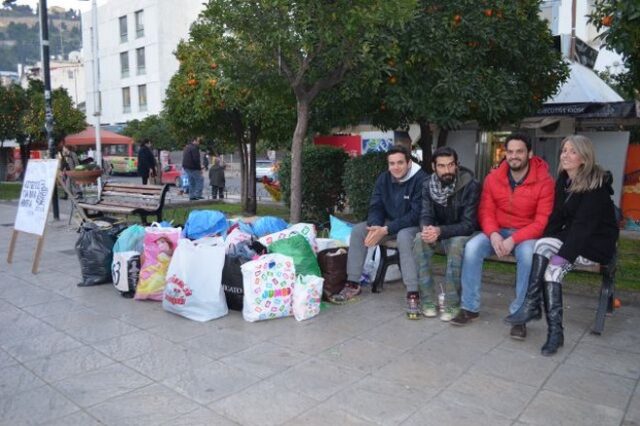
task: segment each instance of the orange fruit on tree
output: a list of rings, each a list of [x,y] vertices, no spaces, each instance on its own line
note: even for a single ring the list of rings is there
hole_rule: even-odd
[[[456,14],[453,19],[455,25],[459,25],[461,23],[462,19],[461,15],[457,14]]]
[[[488,17],[491,17],[493,14],[493,10],[491,9],[485,9],[483,12],[484,15]]]
[[[392,75],[388,79],[388,83],[392,85],[395,85],[397,82],[397,77]]]
[[[622,305],[621,300],[618,298],[614,298],[613,303],[613,307],[616,309],[620,308]]]
[[[608,27],[612,25],[613,21],[613,16],[611,15],[607,15],[609,16],[604,16],[601,20],[602,25]]]

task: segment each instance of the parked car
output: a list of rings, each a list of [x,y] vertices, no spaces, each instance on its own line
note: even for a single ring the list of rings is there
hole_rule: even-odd
[[[161,183],[164,184],[174,185],[181,188],[181,173],[182,171],[180,167],[175,164],[168,164],[163,167],[161,178]]]
[[[256,160],[256,180],[261,180],[265,176],[272,179],[274,175],[273,162],[269,160]]]

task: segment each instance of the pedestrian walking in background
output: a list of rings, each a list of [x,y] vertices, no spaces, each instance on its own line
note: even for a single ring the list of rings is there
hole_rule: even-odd
[[[196,138],[190,143],[186,145],[183,151],[183,156],[182,165],[184,169],[189,177],[189,200],[197,200],[202,199],[203,186],[204,180],[202,174],[202,167],[200,157],[200,151],[199,146],[202,138]]]
[[[209,168],[209,177],[211,188],[211,199],[218,199],[216,198],[224,199],[225,178],[224,167],[221,163],[219,158],[214,157],[213,161],[213,165]]]
[[[146,185],[150,176],[155,178],[156,174],[156,163],[155,158],[151,150],[150,145],[150,141],[147,139],[143,139],[138,153],[138,173],[142,180],[142,184]]]

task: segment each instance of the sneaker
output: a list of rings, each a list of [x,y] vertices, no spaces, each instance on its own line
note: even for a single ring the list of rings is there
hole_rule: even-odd
[[[429,318],[433,318],[437,316],[437,309],[434,303],[426,303],[422,305],[422,312],[425,317]]]
[[[452,319],[458,315],[459,309],[456,307],[445,307],[444,311],[442,312],[440,316],[440,320],[444,322],[448,322],[452,320]]]
[[[342,290],[338,293],[329,296],[328,301],[334,304],[344,304],[350,301],[360,294],[362,290],[360,285],[352,282],[347,282]]]
[[[460,309],[460,310],[456,316],[449,321],[451,325],[459,326],[463,326],[478,318],[480,313],[468,311],[464,309]]]
[[[420,299],[418,294],[412,293],[407,295],[406,299],[407,303],[406,312],[408,318],[414,320],[420,319],[421,308],[420,310]]]

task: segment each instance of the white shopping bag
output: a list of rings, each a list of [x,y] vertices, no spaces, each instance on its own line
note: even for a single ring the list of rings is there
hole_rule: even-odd
[[[292,257],[275,253],[261,256],[257,259],[246,263],[241,266],[244,290],[243,301],[243,318],[247,321],[251,322],[289,316],[293,313],[291,304],[293,287],[295,282],[295,269]]]
[[[275,241],[287,238],[293,235],[299,234],[305,237],[313,249],[314,253],[318,253],[318,245],[316,241],[316,232],[315,225],[306,223],[297,223],[281,231],[267,235],[257,240],[266,247]]]
[[[227,314],[228,310],[221,280],[225,257],[225,251],[223,243],[217,244],[200,243],[184,238],[179,240],[178,246],[174,253],[166,275],[166,283],[162,303],[165,310],[193,320],[202,322],[221,317]]]
[[[123,252],[115,252],[113,256],[112,267],[112,282],[116,289],[120,291],[123,296],[132,297],[135,292],[140,272],[140,253],[136,251],[125,251]]]
[[[323,278],[313,275],[299,275],[294,285],[292,301],[292,307],[294,316],[297,321],[302,321],[313,317],[319,314],[324,280]]]

